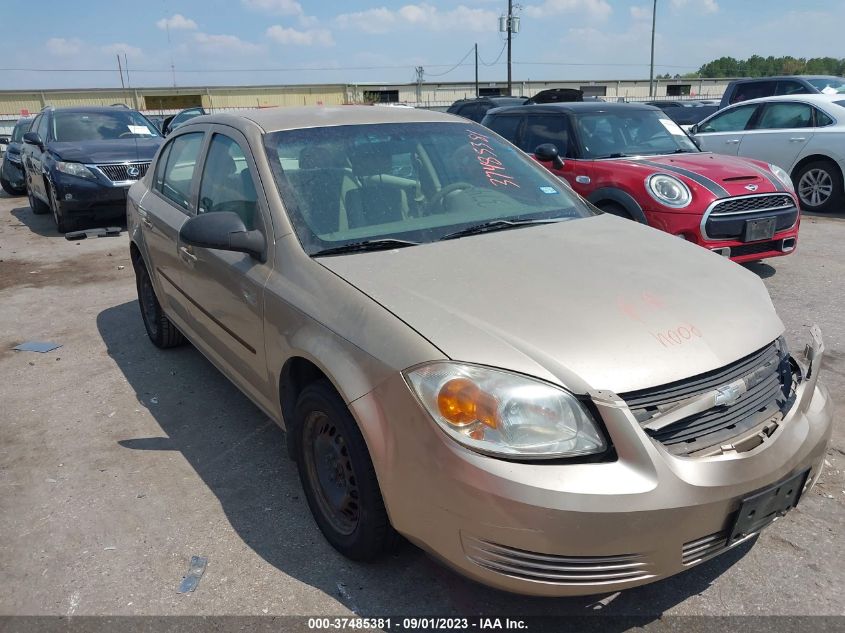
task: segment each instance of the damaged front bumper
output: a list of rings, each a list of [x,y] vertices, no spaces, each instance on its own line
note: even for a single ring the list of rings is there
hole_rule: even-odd
[[[647,434],[620,396],[602,390],[589,394],[615,450],[615,458],[600,462],[512,462],[480,455],[461,446],[444,435],[416,402],[398,374],[350,405],[367,440],[391,520],[398,531],[464,575],[491,586],[518,593],[553,596],[589,594],[624,589],[670,576],[744,542],[755,533],[732,535],[743,499],[778,482],[799,476],[805,492],[818,480],[832,429],[832,407],[829,394],[818,378],[824,347],[819,330],[813,328],[793,406],[775,429],[751,449],[696,457],[674,455]]]

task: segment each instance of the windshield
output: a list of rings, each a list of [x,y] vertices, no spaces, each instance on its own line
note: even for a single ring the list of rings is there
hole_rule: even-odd
[[[159,132],[152,123],[139,113],[131,110],[116,107],[113,111],[93,112],[71,112],[56,111],[53,117],[53,138],[59,142],[71,142],[151,137],[160,137]]]
[[[265,136],[265,146],[284,202],[302,245],[309,254],[344,245],[370,240],[398,239],[418,243],[435,241],[469,226],[494,220],[580,218],[594,213],[567,186],[513,146],[479,125],[466,123],[410,123],[321,127],[272,133]]]
[[[818,78],[814,79],[808,79],[807,81],[821,92],[824,94],[845,94],[845,80],[836,78]]]
[[[681,128],[661,111],[645,110],[627,110],[586,113],[575,116],[576,125],[582,142],[585,158],[605,158],[632,155],[650,155],[700,151]]]
[[[14,128],[9,142],[22,142],[23,136],[30,128],[32,124],[33,119],[29,119],[17,123]]]

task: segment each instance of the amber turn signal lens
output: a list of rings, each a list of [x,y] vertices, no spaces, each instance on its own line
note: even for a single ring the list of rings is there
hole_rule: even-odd
[[[476,422],[480,422],[492,428],[498,427],[497,402],[495,397],[481,390],[473,381],[466,378],[455,378],[446,382],[440,389],[437,400],[440,415],[454,426],[463,427]]]

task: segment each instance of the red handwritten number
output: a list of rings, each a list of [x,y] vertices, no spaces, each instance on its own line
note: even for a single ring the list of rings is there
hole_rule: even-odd
[[[703,337],[699,329],[695,326],[691,324],[687,324],[664,332],[652,333],[652,336],[664,347],[675,347],[681,345],[685,342],[693,339]]]
[[[503,163],[499,160],[493,149],[489,144],[489,138],[483,135],[467,129],[470,141],[470,145],[476,154],[476,157],[488,180],[494,187],[507,186],[520,187],[512,176],[506,173],[506,168]]]

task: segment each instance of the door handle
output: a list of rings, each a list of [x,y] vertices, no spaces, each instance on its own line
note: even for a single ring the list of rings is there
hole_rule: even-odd
[[[731,145],[740,143],[740,139],[732,139],[724,141],[727,144],[731,144]]]
[[[139,205],[138,209],[141,222],[148,228],[152,228],[153,224],[151,220],[149,219],[147,211]]]
[[[197,256],[191,252],[189,248],[182,245],[179,249],[180,257],[187,263],[195,263],[197,260]]]
[[[788,140],[791,142],[801,142],[806,140],[806,138],[804,137],[792,137]]]

